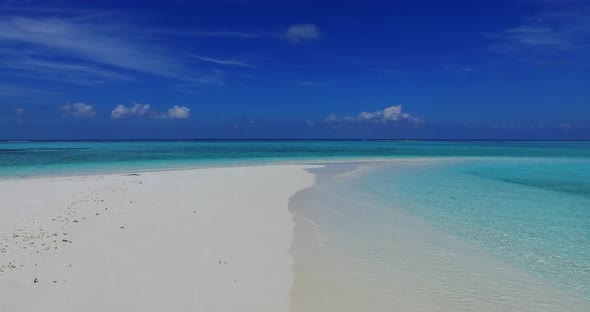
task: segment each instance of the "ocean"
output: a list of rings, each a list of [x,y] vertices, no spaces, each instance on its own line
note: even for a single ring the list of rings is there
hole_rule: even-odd
[[[336,160],[340,160],[418,157],[509,157],[590,158],[590,142],[536,142],[418,141],[313,141],[298,140],[271,141],[239,141],[214,140],[210,141],[99,141],[37,142],[0,142],[0,178],[83,174],[117,172],[132,170],[146,170],[219,166],[253,165],[267,163]]]
[[[353,311],[590,311],[590,142],[398,141],[293,141],[189,141],[83,142],[0,142],[0,178],[6,179],[184,168],[253,165],[276,163],[326,163],[327,167],[310,170],[318,176],[316,186],[299,192],[293,199],[290,208],[296,217],[296,233],[293,247],[295,278],[293,293],[293,311],[332,310]]]

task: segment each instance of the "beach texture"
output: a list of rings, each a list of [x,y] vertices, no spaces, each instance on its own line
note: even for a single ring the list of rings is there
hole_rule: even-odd
[[[291,246],[294,226],[292,216],[287,209],[289,200],[296,192],[313,184],[314,176],[303,170],[310,166],[261,166],[189,170],[68,177],[7,180],[0,181],[0,197],[2,201],[0,218],[0,311],[240,311],[288,311],[290,302],[290,292],[293,280]]]

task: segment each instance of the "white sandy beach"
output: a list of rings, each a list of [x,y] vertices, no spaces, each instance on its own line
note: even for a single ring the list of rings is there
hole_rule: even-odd
[[[292,259],[290,252],[294,224],[287,208],[289,200],[297,191],[313,184],[314,176],[304,170],[307,166],[262,166],[254,167],[207,169],[71,177],[6,180],[0,182],[0,311],[201,311],[288,311],[293,280]]]

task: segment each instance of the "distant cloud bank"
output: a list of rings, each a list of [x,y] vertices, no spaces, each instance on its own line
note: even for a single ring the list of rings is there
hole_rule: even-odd
[[[167,113],[166,118],[171,119],[188,119],[190,116],[190,109],[186,107],[182,106],[178,106],[176,105],[169,109]]]
[[[80,102],[77,103],[61,105],[59,108],[65,116],[70,116],[80,118],[84,118],[93,117],[97,114],[93,106],[93,105]]]
[[[141,104],[134,101],[132,106],[118,105],[111,113],[111,119],[126,119],[133,118],[146,117],[158,119],[188,119],[190,116],[190,109],[186,107],[176,105],[172,107],[165,112],[152,111],[149,104]]]
[[[372,112],[362,112],[357,115],[353,115],[343,116],[335,114],[329,115],[325,120],[325,122],[330,123],[357,122],[378,123],[401,122],[406,121],[415,124],[419,124],[423,122],[420,118],[413,116],[408,113],[403,112],[402,105],[396,105]]]
[[[132,106],[118,105],[111,113],[111,118],[116,119],[126,119],[132,117],[139,117],[147,115],[150,111],[150,104],[142,104],[134,102]]]

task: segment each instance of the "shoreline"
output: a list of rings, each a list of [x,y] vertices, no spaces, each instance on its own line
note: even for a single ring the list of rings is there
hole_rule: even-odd
[[[9,300],[0,301],[0,311],[74,311],[135,310],[150,311],[194,309],[208,311],[356,311],[364,309],[379,311],[395,307],[402,310],[423,309],[445,311],[498,311],[516,307],[523,311],[552,311],[559,306],[569,307],[573,311],[584,311],[585,304],[572,294],[555,289],[550,284],[454,235],[441,230],[423,218],[393,206],[381,211],[384,206],[356,189],[359,175],[391,165],[390,161],[346,161],[280,165],[265,165],[150,171],[24,179],[0,180],[0,195],[13,209],[0,210],[0,290]],[[395,165],[409,165],[433,160],[429,158],[399,159]],[[373,219],[362,219],[376,212],[387,224],[372,224]],[[369,255],[356,253],[366,248],[375,252]],[[377,236],[371,231],[384,225]]]
[[[294,214],[295,232],[291,252],[295,260],[295,278],[292,290],[291,312],[326,311],[352,311],[367,310],[374,311],[409,310],[432,311],[556,311],[564,309],[570,311],[587,311],[588,303],[580,293],[561,288],[547,280],[517,265],[433,224],[426,219],[397,206],[389,199],[375,198],[363,189],[370,172],[381,169],[382,164],[368,163],[333,164],[306,170],[315,174],[317,182],[311,187],[299,191],[290,202],[289,209]]]
[[[289,199],[299,190],[313,185],[316,177],[304,170],[318,165],[269,165],[265,166],[215,168],[85,176],[5,180],[0,181],[0,193],[7,208],[0,212],[0,290],[5,298],[0,303],[1,311],[77,311],[134,310],[151,311],[196,309],[206,311],[288,311],[293,280],[293,259],[289,251],[293,241],[293,220],[288,208]]]
[[[178,166],[164,167],[160,166],[152,167],[139,165],[138,169],[128,168],[99,171],[85,171],[63,172],[59,174],[24,175],[18,176],[0,175],[0,181],[12,181],[36,179],[65,178],[84,177],[142,173],[195,170],[210,169],[237,168],[268,166],[320,166],[329,164],[350,163],[387,163],[403,161],[408,161],[412,162],[436,160],[459,160],[463,161],[468,160],[493,159],[497,156],[419,156],[414,157],[410,156],[400,156],[398,157],[366,157],[336,158],[332,159],[328,158],[300,159],[276,160],[272,160],[268,162],[255,162],[257,161],[243,163],[235,161],[230,161],[226,163],[212,163],[190,166]],[[534,158],[527,156],[519,157],[513,156],[511,157],[500,157],[504,159],[519,159]],[[45,165],[40,166],[45,168]]]
[[[247,163],[233,162],[229,162],[225,164],[206,164],[201,166],[197,165],[193,166],[169,167],[157,167],[151,168],[147,167],[143,167],[144,169],[127,169],[99,172],[81,172],[65,173],[53,175],[33,175],[13,177],[11,176],[0,176],[0,182],[5,181],[31,180],[38,179],[73,178],[100,176],[149,173],[177,171],[185,171],[209,169],[244,168],[254,167],[275,166],[320,166],[331,163],[378,162],[388,162],[406,158],[369,158],[339,159],[322,159],[318,158],[313,160],[297,160],[297,159],[285,161],[277,160],[266,163],[260,162]]]

